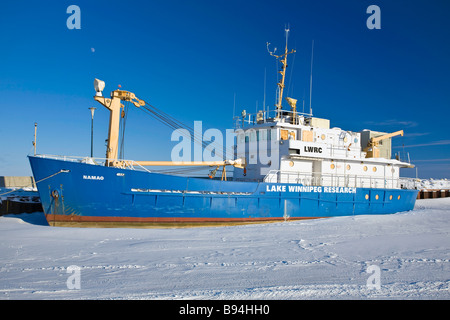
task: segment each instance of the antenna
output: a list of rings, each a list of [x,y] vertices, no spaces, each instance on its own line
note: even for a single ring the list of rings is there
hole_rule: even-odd
[[[290,30],[289,29],[289,23],[287,27],[285,25],[286,39],[286,49],[288,45],[288,34]]]
[[[236,118],[235,113],[236,96],[236,93],[234,93],[233,109],[233,127],[234,125],[236,129],[237,127],[237,120],[234,118]]]
[[[34,139],[33,143],[34,151],[34,155],[36,155],[36,144],[37,142],[36,138],[37,134],[37,122],[35,122],[34,125],[35,128],[34,133]]]
[[[312,117],[312,107],[311,103],[312,97],[312,77],[313,65],[313,61],[314,45],[314,40],[312,40],[312,48],[311,61],[311,65],[310,82],[310,114]]]
[[[234,97],[233,108],[233,119],[235,116],[235,107],[236,97],[236,93],[234,93]]]
[[[305,88],[303,91],[303,96],[302,100],[303,104],[303,109],[302,113],[304,113],[305,101]]]
[[[270,44],[269,42],[266,42],[267,50],[270,55],[274,55],[277,50],[276,46],[273,51],[269,51],[271,50],[269,48]]]
[[[266,67],[264,70],[264,91],[263,106],[264,118],[265,116],[266,108],[265,110],[266,104]]]

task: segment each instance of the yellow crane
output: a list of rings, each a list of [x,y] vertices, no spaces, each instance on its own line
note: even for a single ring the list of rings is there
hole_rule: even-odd
[[[378,146],[379,146],[379,142],[386,139],[399,135],[403,136],[403,130],[400,130],[395,132],[375,137],[370,138],[367,146],[363,151],[367,152],[366,157],[367,158],[378,158],[380,153]]]

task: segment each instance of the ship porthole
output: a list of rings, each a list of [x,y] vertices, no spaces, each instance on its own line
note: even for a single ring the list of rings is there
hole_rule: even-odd
[[[346,167],[347,170],[350,170],[351,168],[350,164],[349,166],[348,164]]]
[[[401,196],[399,194],[397,199],[400,200]]]
[[[377,170],[377,168],[375,167],[373,167],[373,172],[376,172]]]
[[[335,169],[335,165],[333,164],[331,164],[330,167],[331,169]]]
[[[290,167],[293,167],[294,166],[294,162],[292,161],[290,161],[289,164]]]
[[[392,197],[394,196],[390,195],[389,200],[392,200],[394,198]]]
[[[326,137],[325,134],[322,134],[321,137],[322,140],[325,140]]]
[[[375,197],[376,201],[377,200],[379,199],[379,195],[377,194]]]
[[[369,199],[369,195],[367,193],[365,196],[366,201],[367,200]]]
[[[365,171],[369,170],[368,169],[367,166],[364,166],[363,169]]]

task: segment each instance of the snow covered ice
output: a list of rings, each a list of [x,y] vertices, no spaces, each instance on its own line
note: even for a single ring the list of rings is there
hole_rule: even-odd
[[[450,198],[418,200],[413,211],[389,215],[342,217],[291,222],[236,226],[177,229],[75,228],[48,227],[42,213],[8,215],[0,218],[0,299],[450,299],[450,269],[449,239],[450,225]],[[369,285],[376,275],[379,289]],[[79,287],[70,284],[76,275]],[[79,274],[72,273],[74,266],[79,268]],[[367,272],[378,268],[379,274]]]

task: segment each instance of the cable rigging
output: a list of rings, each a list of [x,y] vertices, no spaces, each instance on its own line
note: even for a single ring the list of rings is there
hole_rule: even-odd
[[[214,150],[215,156],[223,157],[223,145],[216,141],[215,141],[215,147],[211,148],[211,143],[203,140],[194,129],[154,106],[143,100],[141,100],[145,103],[138,108],[163,124],[174,130],[185,129],[180,131],[180,133],[187,138],[192,139],[196,143],[202,146],[206,150]],[[204,172],[212,168],[209,166],[200,166],[196,167],[184,167],[168,168],[152,170],[161,173],[180,174],[197,173]],[[121,138],[119,152],[119,158],[124,159],[124,144],[127,118],[130,105],[130,101],[126,101],[121,112],[121,126],[120,131]],[[209,173],[210,178],[213,178],[218,168],[216,168]]]
[[[185,124],[163,111],[148,103],[145,100],[145,105],[140,107],[140,109],[162,123],[166,125],[174,130],[180,129],[184,129],[188,131],[189,135],[188,135],[183,131],[179,132],[185,136],[185,137],[193,139],[194,142],[199,144],[205,149],[211,149],[211,146],[209,142],[203,140],[201,136],[199,137],[197,132],[191,127]],[[223,145],[216,141],[214,141],[217,148],[213,148],[216,155],[223,158]]]

